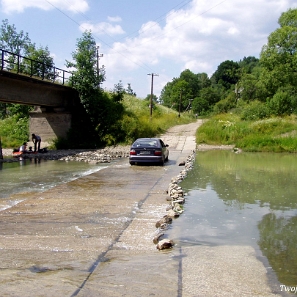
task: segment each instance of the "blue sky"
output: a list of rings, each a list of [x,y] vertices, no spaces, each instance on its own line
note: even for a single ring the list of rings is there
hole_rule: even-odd
[[[1,20],[8,19],[9,23],[15,25],[18,32],[22,30],[28,33],[32,42],[42,46],[48,46],[57,67],[65,68],[65,60],[71,60],[71,53],[75,50],[77,38],[80,38],[85,30],[91,30],[103,56],[100,60],[100,66],[104,65],[106,72],[106,80],[101,87],[109,90],[121,80],[126,89],[128,82],[138,97],[143,98],[150,93],[151,77],[146,74],[153,73],[159,74],[154,79],[154,93],[158,96],[166,83],[179,76],[183,70],[188,69],[195,73],[206,72],[210,77],[222,61],[229,60],[238,61],[248,56],[258,57],[263,45],[267,42],[267,38],[278,26],[277,22],[281,13],[286,11],[290,8],[297,8],[296,0],[168,0],[0,0],[0,14]]]

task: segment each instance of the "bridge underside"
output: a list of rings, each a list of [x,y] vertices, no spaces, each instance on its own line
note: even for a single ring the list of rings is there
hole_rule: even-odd
[[[60,137],[65,138],[71,126],[71,113],[76,108],[79,103],[79,97],[77,91],[72,88],[65,86],[48,82],[22,75],[6,71],[0,70],[0,102],[8,103],[21,104],[35,106],[34,112],[30,113],[29,129],[30,135],[34,133],[41,136],[43,142],[49,142],[54,139]]]

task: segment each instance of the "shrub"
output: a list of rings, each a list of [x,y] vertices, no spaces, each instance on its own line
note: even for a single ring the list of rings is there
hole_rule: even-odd
[[[256,120],[263,119],[269,117],[269,109],[266,104],[256,100],[249,103],[244,106],[241,112],[241,119],[250,121],[251,120]]]
[[[24,142],[28,141],[29,138],[28,133],[29,127],[28,129],[29,122],[27,118],[19,118],[19,115],[15,115],[2,120],[0,120],[0,135],[3,148],[4,147],[11,148],[18,147]]]
[[[215,114],[226,113],[236,106],[236,101],[235,94],[231,93],[230,93],[226,99],[221,100],[215,104],[213,110]]]
[[[290,115],[292,112],[293,111],[292,106],[292,99],[290,94],[286,91],[282,90],[278,90],[273,97],[268,103],[268,104],[271,114],[278,116],[285,115]]]

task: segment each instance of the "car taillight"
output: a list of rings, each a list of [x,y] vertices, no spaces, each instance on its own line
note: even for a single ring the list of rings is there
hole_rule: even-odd
[[[162,155],[162,151],[156,151],[155,150],[154,155],[158,156],[161,156]]]
[[[130,150],[130,155],[136,155],[136,151],[134,150]]]

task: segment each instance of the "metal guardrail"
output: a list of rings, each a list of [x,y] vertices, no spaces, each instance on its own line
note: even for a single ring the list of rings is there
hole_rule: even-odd
[[[63,85],[67,84],[72,76],[72,72],[67,71],[39,61],[35,60],[13,53],[6,50],[0,49],[0,69],[15,73],[20,74],[26,75],[30,77],[34,77],[38,78],[42,80],[49,81],[53,83],[59,83]]]

